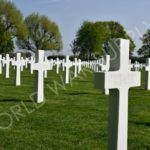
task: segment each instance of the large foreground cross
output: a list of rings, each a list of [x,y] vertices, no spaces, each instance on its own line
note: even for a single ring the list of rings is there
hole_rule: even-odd
[[[111,71],[102,73],[100,72],[95,75],[96,82],[96,86],[102,88],[106,89],[110,89],[109,104],[109,144],[108,149],[111,150],[127,150],[127,143],[128,123],[128,91],[130,87],[140,86],[140,72],[133,72],[129,70],[128,61],[129,63],[129,40],[119,39],[114,39],[110,41],[110,58],[111,56],[110,63],[110,70]]]

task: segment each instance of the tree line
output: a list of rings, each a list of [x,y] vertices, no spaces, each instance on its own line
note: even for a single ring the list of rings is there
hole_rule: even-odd
[[[4,0],[0,0],[0,53],[6,53],[13,52],[14,47],[14,41],[19,49],[25,49],[30,51],[35,52],[39,49],[60,51],[63,47],[62,36],[59,29],[58,25],[54,22],[49,19],[46,15],[42,15],[38,13],[33,12],[33,13],[24,18],[24,17],[20,10],[16,7],[14,3]],[[109,54],[109,40],[113,38],[122,38],[130,40],[130,52],[132,53],[136,46],[132,38],[128,34],[120,23],[115,21],[98,21],[96,22],[84,21],[81,26],[78,30],[75,38],[70,45],[74,57],[79,57],[83,59],[89,59],[98,58],[104,54]],[[141,48],[138,50],[138,54],[145,57],[150,57],[150,29],[146,31],[146,32],[141,39],[143,44]]]
[[[49,19],[48,17],[44,15],[40,15],[39,13],[33,13],[23,19],[23,15],[22,14],[13,3],[8,1],[2,0],[0,0],[0,53],[5,53],[12,52],[14,48],[14,42],[15,40],[17,46],[21,49],[25,49],[30,50],[34,52],[39,49],[52,50],[56,50],[58,51],[62,49],[62,37],[57,24]]]
[[[130,56],[132,56],[132,52],[134,51],[136,46],[133,40],[128,34],[125,30],[123,26],[118,22],[112,21],[102,21],[94,22],[84,21],[80,28],[78,30],[75,38],[70,45],[73,53],[74,55],[74,57],[79,57],[83,59],[95,59],[100,57],[100,56],[105,54],[109,54],[109,40],[113,38],[120,38],[129,39],[130,41]],[[150,57],[150,30],[148,30],[143,36],[141,39],[143,44],[141,48],[137,51],[140,56],[149,57]]]

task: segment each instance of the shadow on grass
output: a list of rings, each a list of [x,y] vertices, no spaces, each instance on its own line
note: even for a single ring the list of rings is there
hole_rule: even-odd
[[[145,122],[135,121],[131,121],[131,123],[138,125],[143,125],[149,127],[150,127],[150,122]]]
[[[5,99],[1,100],[0,98],[0,102],[34,102],[31,100],[24,100],[12,99]]]
[[[9,87],[14,86],[15,86],[15,82],[14,84],[12,83],[0,83],[0,86],[11,86]]]
[[[65,94],[70,95],[100,95],[100,93],[96,93],[88,92],[73,92],[69,93],[65,93]]]

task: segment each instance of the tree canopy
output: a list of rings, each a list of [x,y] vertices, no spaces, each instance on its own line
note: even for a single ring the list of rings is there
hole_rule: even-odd
[[[55,22],[50,21],[47,16],[41,15],[40,15],[37,13],[32,13],[32,14],[26,17],[24,21],[24,22],[28,29],[28,36],[25,40],[21,38],[18,39],[17,44],[19,47],[20,48],[30,50],[34,52],[37,50],[41,49],[48,50],[58,50],[58,51],[62,49],[62,39],[58,26]]]
[[[15,38],[21,37],[22,39],[26,37],[27,33],[26,27],[25,26],[23,22],[23,17],[21,13],[16,7],[14,4],[8,1],[2,0],[0,0],[0,47],[0,53],[4,53],[12,51],[14,47],[13,40]]]
[[[142,45],[140,49],[138,50],[138,54],[143,55],[145,57],[150,57],[150,29],[148,29],[141,39],[142,41]]]
[[[74,52],[78,52],[79,56],[83,58],[91,58],[94,56],[100,56],[100,55],[105,53],[109,53],[108,42],[110,39],[115,38],[122,38],[129,39],[130,41],[130,50],[134,50],[135,46],[135,45],[133,41],[126,32],[124,28],[120,23],[112,21],[106,22],[107,21],[101,22],[94,22],[84,21],[82,25],[77,32],[74,42],[72,42],[71,47],[73,51]]]

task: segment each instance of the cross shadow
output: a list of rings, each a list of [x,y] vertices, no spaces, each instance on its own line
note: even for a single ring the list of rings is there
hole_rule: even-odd
[[[16,84],[14,83],[15,84],[10,83],[6,84],[8,83],[0,83],[0,85],[5,86],[14,86]]]
[[[99,95],[101,93],[96,93],[84,92],[72,92],[70,93],[65,93],[68,95]]]
[[[150,122],[145,122],[135,121],[131,121],[131,123],[133,123],[137,125],[143,125],[149,127],[150,127]]]
[[[66,94],[70,95],[86,95],[90,93],[87,92],[73,92],[69,93]]]
[[[34,102],[31,100],[25,100],[13,99],[5,99],[1,100],[0,98],[0,102]]]

